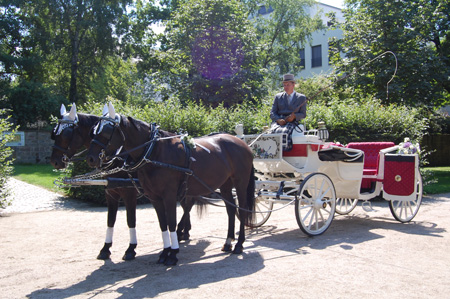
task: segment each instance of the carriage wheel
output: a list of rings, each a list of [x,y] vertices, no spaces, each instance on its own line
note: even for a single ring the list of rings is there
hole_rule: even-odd
[[[327,175],[320,173],[314,173],[307,176],[300,185],[298,197],[295,204],[296,217],[298,225],[303,232],[311,236],[323,234],[327,230],[333,220],[336,207],[336,198],[334,185],[331,180]]]
[[[350,212],[354,210],[354,209],[357,205],[358,201],[358,199],[343,198],[337,198],[336,201],[336,213],[343,215],[349,214]]]
[[[411,221],[417,214],[421,204],[423,192],[423,187],[422,178],[419,172],[418,178],[416,184],[416,193],[415,200],[407,201],[401,201],[391,200],[389,203],[390,210],[395,219],[403,223]]]
[[[248,225],[249,227],[254,228],[259,227],[266,223],[270,216],[272,212],[273,206],[273,202],[260,196],[255,197],[255,209],[256,213],[254,213],[252,223]]]

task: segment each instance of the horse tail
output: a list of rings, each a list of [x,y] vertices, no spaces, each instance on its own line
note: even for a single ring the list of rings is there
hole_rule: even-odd
[[[246,222],[247,224],[248,225],[252,223],[255,215],[254,210],[255,212],[255,170],[253,164],[252,166],[251,173],[247,187],[247,208],[249,211],[247,214]]]
[[[197,208],[197,213],[199,217],[200,219],[206,211],[208,206],[208,203],[206,201],[195,198],[195,200],[194,201]]]

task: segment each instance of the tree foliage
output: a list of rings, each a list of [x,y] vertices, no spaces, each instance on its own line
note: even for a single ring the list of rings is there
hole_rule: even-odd
[[[256,98],[266,91],[261,85],[262,75],[255,61],[258,54],[255,44],[256,38],[254,30],[249,21],[246,8],[237,0],[228,1],[218,0],[181,0],[167,25],[167,34],[161,48],[160,56],[161,68],[158,73],[161,79],[165,79],[171,88],[171,92],[176,92],[184,99],[211,104],[216,106],[220,103],[227,105]]]
[[[349,85],[354,86],[361,94],[374,95],[385,102],[412,105],[440,106],[449,101],[450,53],[449,49],[450,19],[450,6],[448,0],[427,1],[425,0],[397,1],[381,0],[347,0],[344,15],[347,21],[342,26],[344,37],[340,42],[340,46],[345,55],[343,60],[338,55],[337,70],[342,73],[349,73],[361,66],[371,59],[389,50],[394,52],[398,59],[398,70],[395,79],[389,86],[389,99],[386,95],[386,85],[394,72],[395,62],[392,56],[386,56],[362,68],[357,74],[345,82]]]
[[[317,2],[313,0],[268,0],[262,1],[247,0],[246,4],[250,13],[252,23],[256,30],[256,34],[258,38],[258,64],[260,67],[268,70],[272,81],[278,82],[281,74],[290,72],[296,74],[301,70],[301,63],[300,50],[305,48],[309,41],[313,32],[324,28],[322,21],[319,14],[312,16],[310,13],[311,9]]]
[[[143,46],[144,33],[151,22],[150,17],[157,17],[157,10],[152,2],[146,2],[127,0],[78,1],[64,0],[53,1],[35,0],[0,1],[0,79],[2,87],[0,97],[6,98],[1,107],[12,109],[20,124],[25,125],[30,122],[47,118],[50,113],[56,113],[59,106],[54,101],[82,103],[90,99],[100,100],[109,95],[125,100],[129,99],[129,91],[122,86],[123,78],[131,74],[130,80],[136,71],[133,67],[131,59]],[[43,109],[33,114],[27,114],[27,109],[16,110],[21,105],[13,95],[19,95],[22,103],[38,102]],[[146,47],[151,47],[155,40],[147,37],[144,41]],[[136,2],[139,9],[130,5]],[[149,13],[146,19],[142,16]],[[41,111],[47,112],[40,115]]]
[[[11,157],[13,152],[11,148],[6,145],[6,144],[13,139],[14,134],[5,134],[8,133],[15,133],[16,128],[14,128],[9,121],[9,117],[5,116],[7,112],[6,110],[0,110],[0,208],[4,208],[10,204],[10,198],[9,200],[10,191],[6,185],[7,180],[12,172],[12,164],[13,160]]]

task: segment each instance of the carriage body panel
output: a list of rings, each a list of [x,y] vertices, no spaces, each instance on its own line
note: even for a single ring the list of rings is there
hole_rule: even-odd
[[[418,155],[408,155],[386,154],[385,156],[383,186],[383,197],[388,200],[408,201],[415,199],[415,193],[416,183],[419,173],[419,162]]]
[[[267,210],[275,203],[282,202],[290,204],[295,202],[297,221],[302,231],[310,235],[316,235],[324,232],[334,213],[347,214],[351,212],[359,200],[363,200],[363,208],[371,203],[367,201],[381,194],[387,200],[394,218],[401,222],[408,222],[417,214],[422,198],[422,182],[419,170],[419,154],[397,154],[399,147],[392,142],[365,142],[351,143],[347,146],[321,141],[319,130],[305,131],[301,128],[292,133],[292,150],[282,151],[288,137],[283,134],[246,135],[242,137],[253,151],[255,169],[259,172],[256,186],[257,198]],[[256,226],[264,224],[271,212],[262,214],[262,219]]]

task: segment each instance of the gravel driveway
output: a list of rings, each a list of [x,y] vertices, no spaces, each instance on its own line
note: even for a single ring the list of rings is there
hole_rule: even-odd
[[[450,291],[448,280],[450,276],[450,194],[426,197],[417,216],[411,223],[402,224],[394,220],[385,201],[374,201],[374,211],[366,212],[359,206],[348,216],[337,216],[325,234],[311,238],[303,235],[296,223],[294,205],[275,212],[263,227],[249,231],[243,255],[223,254],[220,249],[226,238],[227,219],[225,209],[211,206],[201,218],[193,209],[191,240],[180,244],[179,262],[177,266],[169,268],[155,263],[162,246],[161,235],[155,213],[150,205],[139,205],[137,213],[138,246],[136,259],[128,262],[120,260],[129,243],[124,209],[120,209],[116,225],[111,260],[103,261],[95,259],[103,244],[106,228],[106,208],[89,206],[21,182],[11,182],[19,199],[8,209],[1,211],[0,224],[0,257],[1,261],[0,282],[1,298],[215,298],[355,298],[448,298]]]

